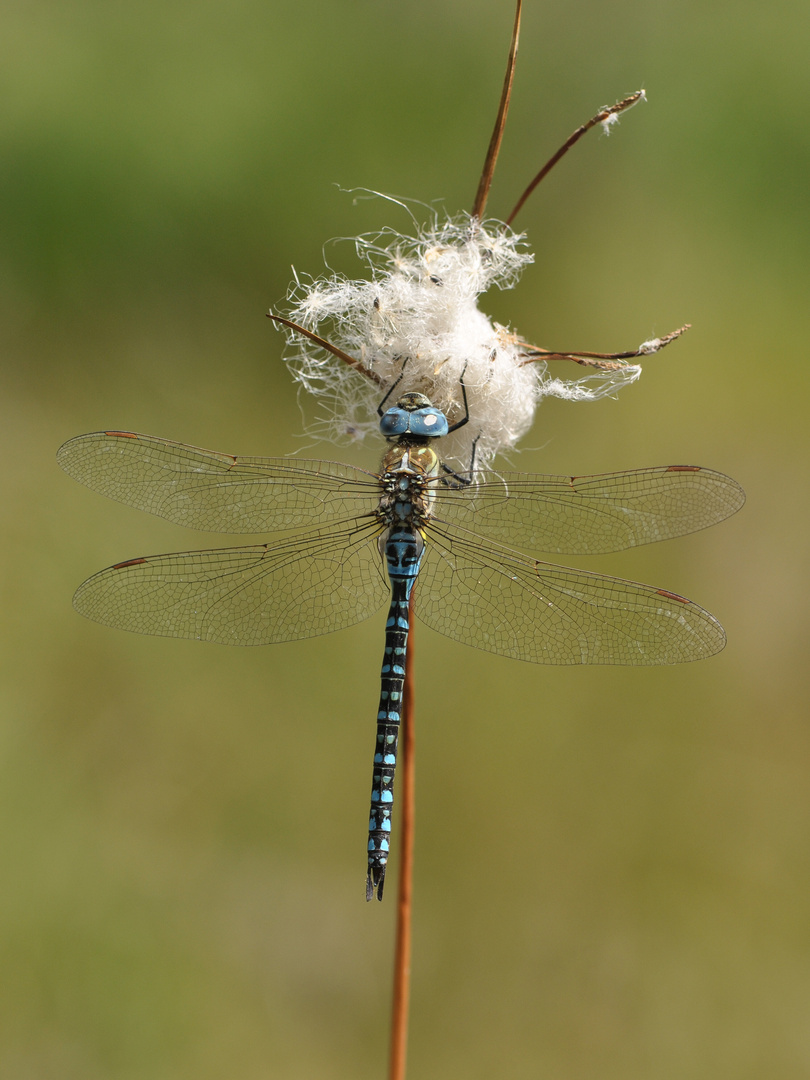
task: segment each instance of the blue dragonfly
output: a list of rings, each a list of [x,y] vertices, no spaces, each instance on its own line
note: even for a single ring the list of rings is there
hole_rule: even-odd
[[[722,650],[726,638],[721,624],[699,605],[664,589],[538,561],[516,549],[592,556],[696,532],[729,517],[743,505],[744,492],[732,479],[706,468],[676,465],[577,477],[512,473],[477,476],[472,459],[468,473],[457,473],[442,463],[432,444],[470,419],[462,376],[464,415],[455,425],[421,393],[404,393],[392,408],[379,407],[380,430],[390,445],[378,473],[327,461],[235,457],[131,432],[109,431],[76,437],[59,448],[58,462],[73,478],[105,496],[192,529],[274,536],[261,544],[130,559],[97,573],[78,587],[73,604],[81,614],[106,625],[134,632],[247,646],[310,638],[359,623],[389,602],[375,743],[368,846],[367,899],[382,898],[391,832],[394,781],[412,590],[414,612],[434,630],[475,648],[534,663],[660,665],[702,659]]]

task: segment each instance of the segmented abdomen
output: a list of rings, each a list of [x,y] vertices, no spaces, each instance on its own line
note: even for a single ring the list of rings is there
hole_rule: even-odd
[[[375,746],[368,847],[367,899],[371,899],[376,891],[378,899],[382,900],[385,872],[390,842],[394,779],[401,712],[409,622],[409,600],[423,555],[424,543],[418,530],[403,526],[391,530],[385,542],[386,565],[392,590],[392,596],[386,628],[384,657],[381,672],[381,692]]]

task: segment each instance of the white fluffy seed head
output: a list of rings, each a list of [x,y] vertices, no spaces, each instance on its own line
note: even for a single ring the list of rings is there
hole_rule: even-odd
[[[464,214],[453,219],[434,220],[410,237],[389,230],[355,239],[357,253],[370,269],[369,279],[351,280],[335,274],[304,282],[297,277],[288,297],[293,304],[286,316],[354,357],[380,378],[382,387],[295,331],[286,330],[289,346],[287,360],[297,380],[326,404],[327,415],[314,430],[337,441],[357,440],[378,429],[377,408],[386,389],[401,375],[394,399],[411,390],[424,394],[447,415],[451,426],[463,416],[461,377],[463,371],[471,421],[442,442],[442,458],[468,469],[473,440],[477,440],[476,467],[485,468],[498,452],[509,450],[530,427],[538,401],[547,394],[573,400],[595,400],[638,378],[640,367],[632,365],[570,381],[549,377],[545,362],[526,362],[525,343],[514,333],[492,321],[478,308],[478,297],[492,287],[513,288],[525,266],[534,261],[523,237],[496,220],[480,222]]]

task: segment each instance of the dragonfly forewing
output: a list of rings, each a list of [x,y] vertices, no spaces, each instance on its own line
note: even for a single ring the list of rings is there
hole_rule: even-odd
[[[76,437],[60,447],[57,457],[62,468],[82,484],[112,499],[193,529],[227,533],[267,533],[343,520],[374,509],[379,501],[379,482],[374,474],[336,462],[236,457],[152,437],[122,432],[102,432]]]
[[[692,466],[665,466],[591,476],[571,477],[509,473],[466,486],[437,486],[435,493],[435,516],[438,521],[466,528],[488,539],[533,552],[561,554],[602,554],[684,535],[714,525],[735,513],[744,504],[745,494],[735,481],[716,471]]]

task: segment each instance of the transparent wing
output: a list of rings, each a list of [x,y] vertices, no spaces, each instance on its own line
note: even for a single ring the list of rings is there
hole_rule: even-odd
[[[720,522],[735,513],[744,504],[745,494],[733,480],[716,471],[690,466],[668,466],[590,476],[566,477],[512,473],[465,487],[435,486],[435,519],[526,550],[571,554],[593,554],[606,553],[691,533]]]
[[[132,560],[106,569],[85,581],[74,595],[74,605],[81,614],[106,625],[143,634],[204,640],[233,645],[257,645],[313,637],[356,624],[377,611],[390,593],[375,540],[382,529],[376,520],[361,520],[346,528],[295,537],[271,544],[164,555]]]
[[[380,486],[374,474],[333,462],[235,457],[143,435],[120,432],[100,432],[71,439],[58,450],[57,461],[68,474],[88,487],[112,499],[191,528],[232,533],[261,533],[325,523],[372,510],[379,500]]]
[[[713,616],[695,604],[675,594],[646,585],[533,561],[505,548],[481,545],[465,530],[430,523],[425,560],[415,590],[415,611],[424,622],[444,635],[482,650],[536,663],[659,665],[702,659],[721,650],[726,642],[723,628]]]

